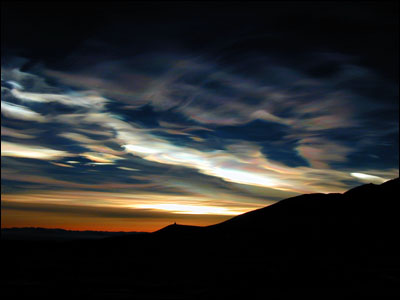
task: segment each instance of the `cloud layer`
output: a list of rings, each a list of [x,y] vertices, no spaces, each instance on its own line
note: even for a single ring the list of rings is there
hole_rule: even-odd
[[[10,47],[2,59],[1,79],[2,193],[7,199],[6,208],[13,216],[22,211],[31,216],[53,213],[76,215],[82,207],[81,222],[86,217],[115,219],[126,214],[142,221],[180,217],[213,215],[222,218],[266,205],[300,193],[327,192],[341,192],[364,182],[381,183],[398,175],[398,85],[388,67],[393,65],[393,56],[382,57],[384,45],[387,49],[394,38],[384,35],[390,31],[391,18],[378,18],[378,22],[364,11],[350,18],[344,16],[341,10],[332,9],[329,14],[340,15],[333,28],[331,23],[315,14],[299,23],[286,7],[276,14],[263,10],[268,15],[249,14],[260,17],[245,18],[246,22],[237,21],[235,8],[226,12],[223,26],[219,13],[209,11],[207,22],[192,10],[187,20],[178,15],[180,22],[163,19],[161,28],[146,19],[132,20],[131,15],[120,14],[116,20],[109,14],[102,16],[101,29],[87,36],[80,31],[54,43],[47,41],[45,29],[33,44],[30,38],[13,42],[17,50],[21,42],[29,58],[20,58]],[[381,33],[371,38],[379,49],[368,44],[364,36],[367,27]],[[333,30],[339,36],[330,36],[322,30]],[[23,26],[15,21],[8,22],[23,31]],[[132,35],[128,40],[124,33],[128,27]],[[323,29],[314,28],[315,17]],[[292,20],[292,27],[281,20]],[[105,215],[108,208],[111,215]]]

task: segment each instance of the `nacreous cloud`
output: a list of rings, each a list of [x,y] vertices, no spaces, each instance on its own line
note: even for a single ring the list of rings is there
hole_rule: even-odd
[[[4,101],[1,101],[1,113],[7,117],[9,118],[27,121],[45,122],[45,118],[40,114],[31,110],[27,107],[20,105],[15,104]]]
[[[258,143],[220,138],[219,143],[220,147],[204,149],[189,144],[152,133],[154,129],[138,123],[134,118],[126,120],[121,110],[113,111],[112,101],[94,91],[72,91],[53,93],[45,93],[38,91],[20,91],[21,84],[10,87],[13,97],[27,104],[56,102],[74,109],[72,113],[51,114],[50,121],[55,124],[60,124],[63,131],[57,130],[58,136],[71,140],[77,146],[86,150],[76,154],[90,160],[95,164],[112,164],[119,159],[129,157],[128,153],[144,160],[166,165],[187,167],[209,176],[220,178],[227,182],[298,192],[331,192],[342,191],[347,188],[345,182],[356,178],[350,173],[362,173],[363,169],[343,168],[339,171],[330,169],[332,163],[345,163],[348,156],[354,149],[324,136],[319,135],[321,131],[357,125],[358,120],[351,121],[351,109],[344,109],[345,98],[352,95],[345,93],[334,93],[331,86],[326,82],[317,82],[304,79],[301,73],[286,69],[273,67],[267,70],[267,74],[277,73],[282,78],[290,77],[290,83],[285,79],[278,86],[262,85],[226,71],[217,71],[215,66],[188,60],[172,64],[171,70],[158,79],[147,78],[148,83],[153,80],[153,84],[146,86],[137,94],[133,94],[130,103],[134,108],[141,104],[150,103],[157,111],[174,110],[184,116],[184,120],[195,120],[190,127],[208,132],[207,126],[213,126],[211,130],[217,130],[219,125],[239,125],[258,119],[286,126],[288,134],[281,139],[296,140],[295,151],[308,162],[310,166],[292,167],[276,161],[272,161]],[[8,143],[3,155],[44,159],[68,156],[68,152],[37,147]],[[153,123],[166,125],[163,132],[184,138],[187,131],[179,125],[157,121]],[[90,136],[92,131],[108,133],[102,140],[96,140]],[[390,169],[382,178],[387,179],[396,176],[396,170]],[[287,86],[297,86],[302,93],[291,94]],[[314,86],[324,87],[312,93],[307,90]],[[192,82],[188,73],[201,78]],[[14,104],[6,104],[6,108],[14,107]],[[284,114],[280,113],[286,109],[289,113]],[[57,73],[58,77],[63,78],[62,74]],[[377,174],[373,169],[371,175]],[[69,77],[73,82],[73,74]],[[44,105],[38,108],[45,109]],[[112,150],[110,144],[114,145]]]
[[[359,179],[364,182],[371,183],[371,182],[373,183],[380,184],[388,180],[381,177],[367,174],[354,172],[350,175],[354,177],[358,179]]]
[[[94,124],[116,133],[115,142],[120,144],[127,152],[146,160],[163,164],[190,167],[206,175],[218,177],[230,182],[278,189],[302,193],[319,191],[326,192],[340,192],[346,189],[346,185],[341,183],[342,180],[350,180],[355,177],[350,176],[351,171],[334,171],[329,169],[317,159],[316,155],[306,155],[310,160],[316,162],[314,168],[304,167],[289,167],[279,163],[268,160],[257,145],[252,143],[226,145],[226,150],[202,151],[187,147],[175,145],[164,139],[153,135],[146,130],[116,118],[111,114],[102,112],[79,115],[75,114],[63,115],[57,119],[61,122],[72,125]],[[321,154],[321,160],[336,161],[341,161],[342,157],[322,147]],[[386,180],[396,176],[396,171],[391,171],[392,174]]]
[[[19,144],[9,142],[1,141],[1,156],[28,158],[44,160],[55,160],[66,157],[71,156],[75,156],[65,151],[64,151],[35,146]]]
[[[74,93],[67,95],[54,94],[40,93],[31,93],[20,91],[15,88],[11,90],[11,94],[16,98],[25,101],[44,103],[57,102],[64,105],[69,106],[74,106],[95,109],[102,109],[107,100],[99,96],[95,93],[85,92],[87,93]]]
[[[200,56],[196,58],[176,55],[165,55],[153,53],[139,57],[145,63],[155,65],[165,72],[143,75],[142,71],[127,67],[131,61],[112,61],[100,62],[94,66],[80,67],[78,71],[66,72],[46,70],[46,74],[72,86],[101,91],[102,95],[118,100],[131,108],[137,108],[147,104],[157,112],[173,112],[183,118],[201,126],[217,129],[223,126],[241,126],[260,120],[284,127],[287,135],[282,137],[287,143],[296,144],[292,149],[312,166],[318,168],[330,168],[332,163],[348,163],[348,156],[356,152],[373,152],[372,145],[380,136],[386,139],[387,130],[376,129],[375,116],[387,115],[388,109],[393,110],[391,95],[382,93],[379,97],[385,97],[384,101],[364,94],[370,89],[368,82],[373,82],[384,92],[394,88],[390,83],[386,84],[374,71],[359,65],[355,60],[348,58],[332,62],[338,65],[336,75],[331,78],[313,76],[296,66],[290,67],[274,63],[273,57],[264,56],[246,57],[241,61],[226,66]],[[332,57],[339,54],[316,53],[316,58],[311,64],[315,67],[326,64],[327,56]],[[393,120],[393,113],[391,118],[382,119],[379,126],[383,128],[398,128],[398,120]],[[334,139],[329,135],[335,130],[340,131],[341,135],[354,135],[350,137]],[[118,77],[103,76],[99,70],[112,70]],[[252,65],[257,71],[253,75],[251,71],[244,75],[241,71]],[[199,142],[205,141],[201,136],[190,136],[191,140]],[[329,143],[329,147],[318,144],[317,140]],[[167,133],[174,133],[168,124]],[[312,143],[304,142],[308,139],[315,139]],[[120,78],[132,78],[129,82]],[[358,82],[355,86],[350,82]],[[371,136],[366,132],[374,132]],[[183,134],[181,129],[177,134]]]

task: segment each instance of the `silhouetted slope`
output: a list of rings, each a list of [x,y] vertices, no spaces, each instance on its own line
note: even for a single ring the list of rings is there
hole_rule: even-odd
[[[274,238],[293,238],[297,239],[311,237],[315,239],[319,238],[324,240],[332,238],[343,239],[347,238],[352,239],[351,235],[356,235],[355,240],[363,237],[367,239],[373,235],[386,235],[393,232],[399,223],[399,219],[396,215],[398,205],[397,200],[399,179],[394,179],[380,185],[368,184],[354,188],[342,194],[306,194],[283,200],[275,204],[237,216],[219,224],[203,227],[176,225],[170,225],[160,230],[155,234],[191,236],[193,239],[202,236],[209,238],[215,238],[220,241],[224,241],[230,238],[244,238],[248,240],[253,237],[253,242],[265,243]]]
[[[369,184],[360,186],[341,194],[310,194],[302,195],[283,200],[275,204],[234,217],[224,222],[206,227],[179,225],[170,225],[143,238],[148,245],[168,244],[167,252],[192,251],[211,249],[233,255],[244,251],[249,253],[252,248],[262,249],[261,255],[299,253],[314,253],[319,251],[325,253],[338,252],[342,253],[362,251],[366,252],[381,251],[393,253],[397,250],[395,236],[400,225],[400,220],[397,216],[397,200],[399,192],[399,179],[395,179],[380,185]],[[137,237],[132,236],[113,237],[112,242],[136,243]]]
[[[175,224],[171,224],[153,233],[153,235],[170,234],[179,234],[183,235],[192,234],[195,232],[199,232],[204,229],[202,228],[204,227],[187,225]]]
[[[399,179],[395,179],[380,185],[369,184],[357,187],[342,194],[313,194],[303,195],[283,200],[273,205],[237,216],[222,223],[206,227],[176,226],[169,226],[152,236],[153,243],[169,243],[169,253],[179,253],[183,256],[212,257],[218,262],[224,261],[223,265],[234,263],[238,269],[227,267],[228,274],[246,273],[247,279],[234,277],[225,282],[226,286],[233,285],[245,282],[252,286],[257,283],[264,284],[262,278],[270,281],[271,285],[287,283],[292,286],[301,286],[318,285],[322,287],[332,287],[337,286],[360,289],[383,286],[393,287],[400,284],[400,249],[397,244],[398,229],[400,225],[398,214]]]
[[[369,184],[357,187],[348,191],[343,194],[313,194],[303,195],[283,200],[273,205],[243,214],[226,221],[222,223],[210,226],[216,230],[223,230],[227,231],[235,229],[240,230],[270,231],[295,230],[298,226],[309,225],[325,225],[334,224],[339,225],[344,222],[348,225],[355,225],[361,222],[368,222],[374,220],[377,222],[383,211],[387,216],[391,216],[397,206],[396,193],[398,196],[398,191],[399,179],[395,179],[380,185]],[[384,223],[390,221],[395,221],[385,217],[380,220]]]
[[[251,245],[268,249],[267,253],[288,253],[292,252],[311,253],[317,252],[322,253],[339,252],[343,254],[352,252],[356,253],[361,251],[374,253],[381,248],[380,252],[393,253],[398,250],[395,237],[400,224],[397,214],[398,179],[379,186],[375,185],[365,185],[351,190],[343,194],[316,194],[304,195],[284,200],[270,206],[238,216],[220,224],[210,226],[209,231],[218,236],[217,240],[222,244],[229,244],[233,240],[240,241],[241,245]]]

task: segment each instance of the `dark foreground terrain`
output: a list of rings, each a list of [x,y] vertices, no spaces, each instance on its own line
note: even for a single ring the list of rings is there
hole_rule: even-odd
[[[241,215],[222,223],[206,227],[171,225],[157,232],[149,234],[131,234],[90,240],[52,241],[2,240],[2,283],[1,294],[13,298],[29,299],[38,297],[45,298],[166,299],[219,299],[239,297],[243,299],[266,299],[284,296],[289,294],[297,297],[312,295],[323,299],[333,295],[341,297],[358,295],[371,296],[400,295],[400,250],[398,245],[400,222],[399,209],[399,178],[380,185],[367,184],[353,189],[343,194],[310,194],[287,199],[271,206]]]

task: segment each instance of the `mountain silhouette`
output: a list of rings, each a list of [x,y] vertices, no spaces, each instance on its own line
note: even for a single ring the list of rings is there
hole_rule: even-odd
[[[79,231],[59,229],[38,228],[34,227],[26,227],[22,228],[1,228],[1,240],[23,240],[27,241],[31,240],[36,241],[62,241],[83,240],[100,239],[108,237],[116,236],[120,236],[128,234],[143,234],[143,232],[118,232],[96,231]]]
[[[230,297],[240,297],[244,299],[280,297],[289,293],[298,295],[341,295],[345,294],[379,297],[396,294],[400,285],[400,250],[397,243],[400,220],[398,216],[399,178],[378,185],[367,184],[352,189],[342,194],[307,194],[283,200],[275,204],[240,215],[218,224],[204,227],[173,224],[149,234],[128,234],[93,240],[61,242],[3,241],[4,272],[8,276],[3,283],[5,292],[14,295],[47,297],[80,295],[118,299],[218,299]]]
[[[194,240],[204,238],[213,239],[221,245],[232,240],[241,240],[260,246],[267,246],[274,242],[281,244],[295,241],[304,244],[300,247],[311,248],[304,242],[321,244],[335,242],[336,248],[358,242],[381,241],[386,238],[385,244],[394,240],[391,235],[395,233],[400,224],[397,214],[398,202],[396,195],[399,195],[399,178],[384,183],[380,185],[368,184],[354,188],[342,194],[335,193],[329,194],[310,194],[302,195],[283,200],[275,204],[239,215],[219,224],[203,227],[179,225],[170,225],[152,234],[169,238],[184,238]]]

